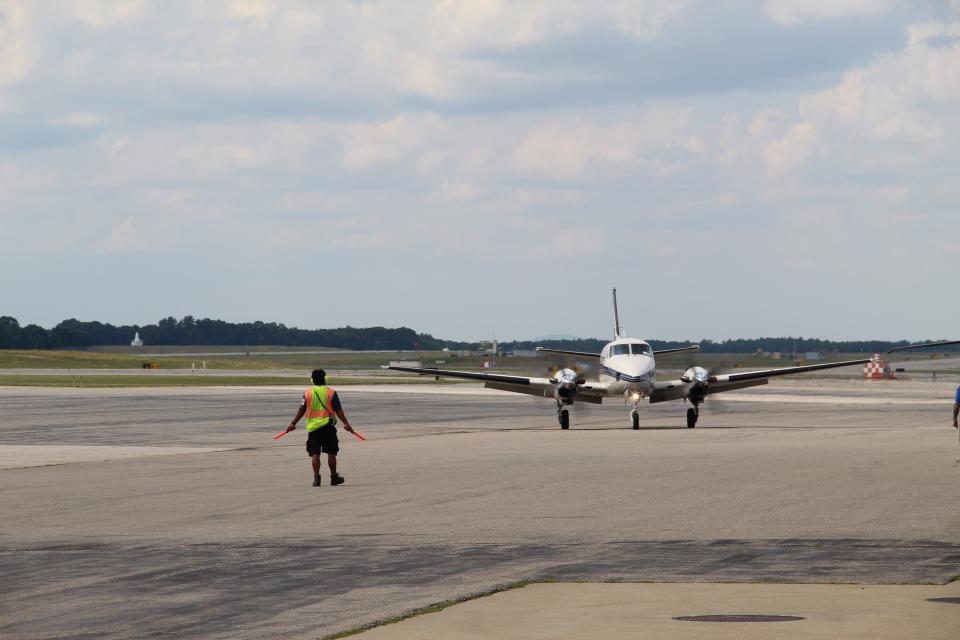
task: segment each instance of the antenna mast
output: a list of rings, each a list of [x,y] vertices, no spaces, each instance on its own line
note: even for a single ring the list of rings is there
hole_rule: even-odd
[[[613,288],[612,295],[613,293],[613,302],[614,314],[615,326],[614,324],[615,332],[614,339],[619,339],[621,334],[617,302],[616,292],[616,288]]]

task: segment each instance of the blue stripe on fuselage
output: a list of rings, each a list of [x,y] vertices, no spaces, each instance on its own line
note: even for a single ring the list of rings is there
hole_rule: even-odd
[[[653,375],[653,371],[648,372],[640,376],[635,376],[629,375],[604,365],[605,366],[601,366],[601,372],[604,374],[614,378],[618,381],[623,381],[635,383],[642,382],[650,379]]]

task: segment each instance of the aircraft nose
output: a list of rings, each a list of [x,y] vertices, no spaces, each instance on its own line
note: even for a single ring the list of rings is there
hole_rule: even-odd
[[[653,358],[646,356],[637,357],[633,365],[631,373],[632,376],[640,378],[652,373],[655,364]]]
[[[653,358],[649,356],[645,356],[641,359],[643,360],[642,365],[641,364],[643,374],[648,374],[654,371],[655,367],[655,363]]]

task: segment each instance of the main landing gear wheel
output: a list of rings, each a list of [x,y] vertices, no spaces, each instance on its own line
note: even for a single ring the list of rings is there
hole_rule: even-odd
[[[699,412],[697,408],[688,408],[686,416],[688,428],[695,428],[697,421]]]
[[[558,419],[561,429],[565,430],[569,429],[569,412],[566,408],[558,411]]]
[[[637,411],[633,410],[630,415],[631,423],[633,430],[639,430],[639,415]]]

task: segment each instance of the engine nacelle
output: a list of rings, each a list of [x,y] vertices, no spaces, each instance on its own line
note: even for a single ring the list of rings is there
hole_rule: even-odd
[[[710,373],[703,367],[694,366],[687,369],[681,377],[681,380],[687,384],[685,396],[694,403],[698,404],[703,401],[709,392]]]
[[[685,370],[681,377],[682,382],[706,382],[709,376],[709,372],[702,367],[694,366]]]
[[[576,395],[578,390],[578,386],[581,382],[576,371],[564,368],[557,371],[551,381],[555,384],[554,391],[555,398],[560,402],[564,404],[572,404]]]

